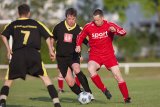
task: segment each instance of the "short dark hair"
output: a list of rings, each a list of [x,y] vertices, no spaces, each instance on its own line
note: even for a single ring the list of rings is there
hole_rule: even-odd
[[[71,16],[77,17],[77,11],[73,8],[68,8],[65,13],[66,18],[68,15],[73,15]]]
[[[30,12],[30,8],[29,5],[25,4],[22,4],[18,6],[18,11],[19,15],[26,15]]]
[[[98,15],[103,16],[103,11],[101,9],[97,9],[93,12],[93,16],[94,16]]]

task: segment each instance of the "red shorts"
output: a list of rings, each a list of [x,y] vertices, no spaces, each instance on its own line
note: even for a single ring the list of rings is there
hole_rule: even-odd
[[[118,62],[115,56],[110,57],[106,56],[102,56],[90,55],[89,57],[89,61],[93,60],[93,61],[97,62],[100,66],[105,65],[106,68],[109,69],[114,66],[118,65]]]

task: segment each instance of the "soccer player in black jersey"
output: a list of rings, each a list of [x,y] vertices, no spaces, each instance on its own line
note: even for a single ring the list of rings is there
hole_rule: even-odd
[[[56,41],[56,57],[58,65],[58,67],[62,75],[73,92],[78,95],[81,91],[79,86],[76,84],[72,74],[72,72],[67,71],[68,67],[72,70],[73,70],[76,75],[78,78],[81,84],[85,91],[91,93],[92,99],[93,100],[94,98],[90,89],[87,78],[86,77],[80,69],[80,56],[79,54],[75,52],[76,44],[76,40],[77,36],[80,32],[81,30],[79,25],[77,24],[76,23],[77,12],[75,9],[71,8],[67,9],[65,14],[66,18],[65,20],[56,25],[54,29],[53,30],[53,37],[52,41],[54,45],[54,41]]]
[[[7,49],[8,55],[7,53],[8,59],[11,54],[12,56],[11,60],[9,64],[9,68],[7,72],[4,84],[0,92],[0,107],[6,107],[6,100],[9,93],[9,90],[14,79],[21,78],[25,80],[26,76],[26,74],[28,74],[32,76],[39,77],[44,83],[48,90],[49,94],[52,99],[53,103],[55,107],[61,107],[58,96],[58,94],[55,88],[47,74],[46,70],[43,63],[41,59],[40,53],[41,43],[41,37],[43,36],[46,41],[49,50],[49,54],[51,59],[54,60],[55,56],[53,55],[55,55],[52,49],[50,38],[52,34],[42,23],[29,18],[30,14],[30,8],[27,4],[23,4],[18,7],[19,19],[10,23],[9,25],[5,27],[1,34],[2,39]],[[12,50],[10,49],[9,44],[7,39],[9,39],[11,34],[12,38],[13,36],[13,43]]]

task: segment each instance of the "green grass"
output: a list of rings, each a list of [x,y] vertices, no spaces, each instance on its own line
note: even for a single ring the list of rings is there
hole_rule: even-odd
[[[88,78],[90,86],[96,99],[96,100],[86,105],[81,105],[77,100],[77,96],[73,94],[65,83],[65,93],[59,94],[60,99],[62,107],[160,107],[160,73],[159,68],[133,68],[135,69],[131,69],[129,75],[126,75],[122,73],[128,85],[129,91],[132,98],[132,103],[130,104],[124,104],[123,101],[122,96],[117,86],[117,85],[116,81],[112,78],[112,76],[110,72],[106,72],[103,68],[99,73],[100,75],[105,84],[111,92],[113,96],[111,100],[107,100],[101,91],[95,87],[95,86],[90,79],[91,78]],[[21,80],[17,80],[13,83],[7,102],[7,107],[53,107],[50,98],[46,89],[41,80],[35,78],[29,77],[28,77],[26,81]],[[56,69],[52,70],[48,70],[50,76],[52,80],[56,87],[57,87],[57,82],[55,77],[57,76],[57,71],[55,70]],[[0,88],[2,85],[3,80],[5,72],[6,71],[0,71]],[[82,69],[88,77],[89,75],[86,71],[86,69]]]

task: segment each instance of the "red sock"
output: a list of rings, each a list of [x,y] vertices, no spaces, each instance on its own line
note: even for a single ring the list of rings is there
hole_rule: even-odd
[[[58,78],[58,86],[59,90],[63,90],[63,78]]]
[[[128,90],[126,84],[126,82],[121,82],[123,83],[118,83],[119,88],[123,96],[124,100],[125,100],[129,97]]]
[[[101,79],[98,74],[96,75],[91,77],[92,80],[96,86],[104,92],[107,88],[105,87],[101,80]]]
[[[76,83],[80,88],[80,82],[77,76],[75,78]]]

